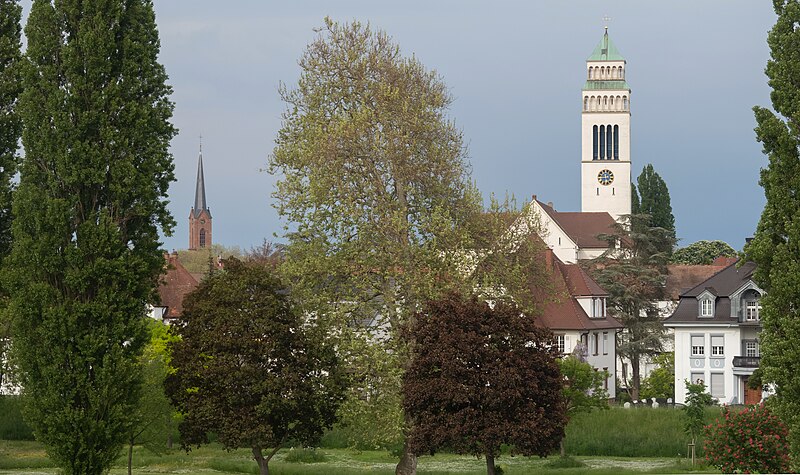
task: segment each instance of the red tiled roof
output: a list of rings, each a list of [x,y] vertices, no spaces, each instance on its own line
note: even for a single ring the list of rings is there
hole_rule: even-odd
[[[177,318],[181,316],[183,311],[182,305],[184,297],[198,286],[198,282],[178,260],[177,254],[165,255],[167,268],[166,272],[162,277],[158,290],[160,306],[167,308],[162,318]]]
[[[695,265],[673,264],[669,264],[665,290],[668,300],[677,301],[681,293],[694,287],[706,280],[732,263],[737,261],[734,257],[732,261],[722,260],[719,265],[715,259],[713,265]]]
[[[601,296],[609,295],[576,264],[565,264],[549,251],[545,251],[552,254],[547,256],[548,266],[551,273],[553,295],[539,296],[542,300],[548,301],[537,321],[541,325],[552,330],[586,330],[623,328],[618,321],[611,317],[599,319],[590,318],[574,297]]]
[[[543,203],[537,200],[539,204],[545,211],[564,231],[580,248],[608,248],[608,243],[597,238],[599,234],[611,234],[615,232],[614,226],[615,222],[609,213],[605,212],[558,212],[552,206]]]

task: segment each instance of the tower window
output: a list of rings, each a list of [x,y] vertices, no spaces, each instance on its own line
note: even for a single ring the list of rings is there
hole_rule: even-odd
[[[605,127],[607,131],[606,150],[606,156],[609,160],[613,158],[612,154],[614,146],[613,142],[614,138],[612,131],[613,131],[611,124]]]
[[[601,125],[599,128],[599,149],[600,157],[599,155],[600,160],[605,159],[605,153],[606,135],[605,126]]]
[[[199,247],[201,248],[205,248],[206,246],[206,233],[205,229],[201,229],[199,232]]]
[[[619,160],[619,129],[618,125],[614,125],[613,130],[613,141],[614,145],[613,150],[613,157],[615,160]]]
[[[628,110],[628,100],[627,96],[623,96],[623,110]]]
[[[598,126],[594,124],[593,129],[593,160],[597,160],[598,158]]]
[[[588,72],[588,77],[589,79],[593,79],[593,67],[589,67]]]
[[[588,100],[589,102],[588,96],[585,96],[584,99],[583,107],[584,111],[587,111],[588,109]]]

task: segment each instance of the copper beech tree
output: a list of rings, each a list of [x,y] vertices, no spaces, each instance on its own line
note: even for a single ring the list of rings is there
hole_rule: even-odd
[[[488,475],[495,475],[494,459],[500,454],[501,445],[508,444],[519,454],[546,456],[559,449],[566,423],[566,410],[562,390],[563,383],[557,362],[558,350],[552,343],[552,335],[548,330],[538,327],[513,304],[498,301],[493,307],[475,297],[465,298],[456,293],[451,293],[443,298],[429,302],[424,310],[411,323],[408,336],[412,341],[410,366],[405,374],[403,386],[404,408],[413,421],[408,443],[415,453],[434,453],[445,448],[459,453],[485,457]]]
[[[185,417],[179,427],[184,447],[208,442],[208,432],[214,432],[224,449],[250,448],[262,475],[269,474],[268,462],[288,439],[312,444],[335,420],[335,413],[344,396],[345,379],[334,350],[312,322],[301,317],[271,268],[258,262],[246,262],[230,259],[224,261],[225,269],[207,278],[185,299],[183,319],[173,327],[181,339],[169,343],[175,373],[167,378],[167,393]]]

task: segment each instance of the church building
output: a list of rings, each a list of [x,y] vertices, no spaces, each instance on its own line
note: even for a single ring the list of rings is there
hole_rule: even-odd
[[[212,244],[212,217],[206,201],[202,155],[202,147],[201,147],[198,160],[198,165],[194,205],[191,209],[189,217],[189,250],[194,250],[210,248]]]
[[[614,224],[622,217],[631,213],[631,203],[630,88],[625,79],[627,63],[610,39],[606,28],[603,37],[586,62],[586,80],[582,89],[581,164],[581,212],[557,212],[552,203],[545,204],[533,197],[528,211],[538,220],[543,240],[563,263],[575,263],[579,260],[595,258],[607,249],[606,243],[597,239],[598,234],[609,234],[614,232]]]

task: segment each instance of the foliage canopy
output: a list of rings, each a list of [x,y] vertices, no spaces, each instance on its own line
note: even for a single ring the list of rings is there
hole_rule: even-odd
[[[697,265],[709,265],[718,257],[737,257],[738,253],[729,245],[726,242],[718,240],[711,241],[705,240],[701,240],[686,246],[678,249],[672,254],[671,262],[676,264]]]

